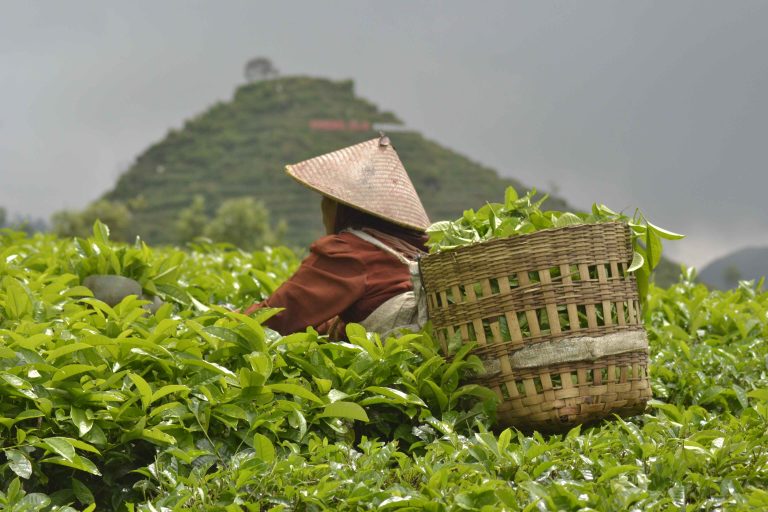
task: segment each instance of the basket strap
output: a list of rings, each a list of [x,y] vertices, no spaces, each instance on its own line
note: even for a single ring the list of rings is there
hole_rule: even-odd
[[[349,228],[351,229],[344,230],[356,236],[393,255],[405,265],[410,266],[411,261],[404,256],[373,236],[360,230]]]
[[[419,261],[411,261],[402,254],[387,245],[383,242],[365,232],[350,228],[344,231],[346,231],[393,255],[402,263],[408,267],[411,277],[412,290],[402,294],[398,301],[405,300],[404,297],[408,296],[406,303],[410,305],[407,309],[414,309],[414,316],[409,320],[410,324],[403,326],[413,330],[419,330],[428,322],[428,311],[426,297],[421,280]],[[403,302],[397,302],[399,306]],[[396,299],[398,295],[390,300]],[[401,316],[399,312],[397,316]]]

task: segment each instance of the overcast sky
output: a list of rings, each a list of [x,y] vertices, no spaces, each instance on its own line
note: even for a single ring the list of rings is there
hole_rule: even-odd
[[[112,187],[118,177],[145,148],[218,100],[228,100],[242,80],[243,63],[254,56],[269,56],[284,75],[302,74],[355,81],[357,93],[396,115],[429,138],[532,186],[555,191],[579,209],[598,201],[631,212],[639,206],[653,222],[688,235],[688,239],[665,246],[671,256],[698,267],[741,246],[768,245],[768,1],[558,2],[530,1],[375,2],[131,1],[0,1],[0,204],[12,214],[45,218],[62,208],[80,208]]]

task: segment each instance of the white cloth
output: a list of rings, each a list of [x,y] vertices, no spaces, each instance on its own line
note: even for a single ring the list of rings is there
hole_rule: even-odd
[[[401,329],[416,331],[420,330],[428,321],[427,315],[426,298],[422,287],[418,262],[410,260],[373,236],[360,230],[348,229],[347,231],[358,237],[391,254],[409,268],[413,290],[395,296],[389,299],[382,304],[360,323],[367,331],[378,333],[383,338],[393,335]]]
[[[619,332],[597,337],[585,336],[554,340],[537,343],[513,352],[509,357],[510,366],[512,370],[523,370],[584,361],[594,361],[607,356],[639,351],[648,350],[648,342],[646,333],[643,329],[637,331]],[[483,360],[486,377],[501,373],[501,364],[498,358]]]

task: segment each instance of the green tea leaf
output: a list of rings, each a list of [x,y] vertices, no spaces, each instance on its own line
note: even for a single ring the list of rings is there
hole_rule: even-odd
[[[50,437],[42,440],[41,445],[53,452],[59,455],[68,461],[73,461],[76,456],[75,448],[74,447],[67,438],[59,437]]]
[[[41,410],[28,409],[21,412],[16,416],[15,421],[16,422],[22,421],[28,419],[38,418],[47,416]]]
[[[274,461],[276,452],[273,444],[267,437],[259,433],[255,433],[253,439],[253,447],[256,457],[262,460],[262,461],[270,463]]]
[[[742,408],[747,408],[749,405],[746,391],[740,386],[737,384],[733,384],[732,388],[738,401]]]
[[[79,439],[67,438],[68,443],[72,445],[74,448],[86,451],[100,455],[100,451],[93,446]]]
[[[683,417],[681,412],[678,407],[674,405],[661,402],[655,400],[651,400],[648,404],[650,406],[661,410],[671,419],[677,422],[683,421]]]
[[[17,449],[8,449],[4,452],[7,457],[10,469],[17,475],[22,478],[27,479],[32,475],[32,464],[24,453]]]
[[[166,385],[162,387],[156,391],[152,394],[150,399],[150,403],[153,403],[162,398],[170,394],[174,393],[185,392],[185,393],[190,391],[190,387],[183,385],[174,384],[172,385]]]
[[[62,457],[50,457],[41,461],[42,462],[51,463],[83,471],[98,476],[102,475],[94,463],[87,458],[75,455],[72,460]]]
[[[100,244],[104,246],[109,246],[109,227],[98,220],[96,220],[93,226],[93,235],[96,241]]]
[[[176,438],[156,428],[150,428],[148,429],[144,428],[141,433],[141,438],[164,445],[172,445],[176,444]]]
[[[327,405],[322,414],[318,415],[318,417],[326,417],[343,418],[367,422],[369,421],[368,416],[363,408],[356,403],[350,402],[337,401]]]
[[[183,365],[200,367],[221,375],[224,375],[232,377],[236,377],[236,374],[227,368],[219,364],[200,359],[194,359],[183,357],[185,358],[181,358],[181,362]]]
[[[675,233],[665,229],[657,226],[649,222],[647,223],[648,227],[653,230],[656,234],[662,238],[669,240],[678,240],[686,237],[684,235]]]
[[[762,388],[758,389],[755,389],[751,391],[747,392],[747,396],[754,399],[768,402],[768,388]]]
[[[660,238],[658,236],[654,231],[649,229],[646,235],[646,253],[648,265],[650,266],[650,270],[653,270],[658,264],[661,259],[662,246]]]
[[[506,209],[512,209],[514,204],[519,198],[518,194],[514,187],[508,186],[505,191],[505,205]]]
[[[308,389],[300,385],[285,383],[277,383],[264,387],[272,392],[290,394],[318,403],[322,403],[322,400]]]
[[[62,296],[67,297],[93,297],[93,292],[88,288],[84,286],[79,285],[75,286],[69,288],[63,292],[62,291]]]
[[[37,399],[38,397],[30,383],[19,377],[10,373],[0,372],[0,379],[1,379],[9,384],[20,394],[28,398]]]
[[[440,408],[440,410],[446,410],[448,407],[449,401],[447,396],[440,386],[439,386],[434,382],[430,379],[425,379],[424,382],[425,385],[430,388],[433,394],[437,400]]]
[[[46,495],[42,493],[31,493],[26,495],[18,502],[18,507],[14,510],[32,510],[36,511],[44,509],[50,505],[51,499]]]
[[[234,331],[230,329],[224,327],[212,326],[206,326],[202,330],[211,335],[221,340],[237,344],[243,343],[241,337]]]
[[[133,373],[129,373],[128,376],[133,383],[140,394],[140,398],[142,403],[143,410],[146,410],[152,402],[153,393],[151,388],[144,378],[137,374]]]
[[[53,374],[51,381],[53,383],[61,381],[70,378],[70,377],[95,370],[97,369],[91,365],[79,364],[73,364],[69,365],[66,365],[62,367],[57,371]]]
[[[637,472],[643,469],[637,466],[627,465],[617,465],[609,468],[604,471],[597,481],[599,483],[613,478],[621,474],[624,474],[630,472]]]
[[[584,224],[583,220],[576,215],[569,212],[565,212],[558,217],[554,222],[554,227],[558,228],[570,226]]]
[[[510,444],[511,438],[511,431],[508,427],[499,435],[498,440],[497,448],[500,453],[506,451]]]
[[[628,269],[629,272],[633,272],[644,266],[645,261],[644,257],[639,252],[635,251],[633,254],[633,258],[629,268]]]
[[[86,485],[76,478],[71,479],[72,490],[75,496],[81,504],[87,505],[95,503],[95,499],[91,491]]]
[[[81,342],[76,342],[74,343],[68,344],[52,350],[48,351],[46,360],[50,362],[54,361],[58,358],[72,353],[87,349],[93,348],[90,344]]]
[[[6,312],[11,318],[18,319],[32,314],[33,308],[32,302],[27,292],[20,282],[10,276],[6,276],[2,283],[5,290],[5,308]]]
[[[83,436],[89,432],[93,426],[93,420],[88,418],[86,412],[76,407],[72,407],[70,410],[70,416],[73,422],[78,428],[79,435]]]
[[[397,389],[380,386],[369,386],[364,390],[382,395],[392,400],[396,403],[405,404],[414,404],[426,407],[426,404],[417,396],[407,394]]]
[[[452,227],[452,223],[449,221],[439,221],[430,225],[426,230],[427,233],[432,233],[446,231]]]

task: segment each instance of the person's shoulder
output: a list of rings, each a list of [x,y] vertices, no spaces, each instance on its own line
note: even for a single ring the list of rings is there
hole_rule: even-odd
[[[318,239],[311,245],[310,250],[315,253],[327,256],[340,256],[353,255],[367,248],[368,243],[351,233],[347,232],[342,232],[337,234],[326,235]]]

